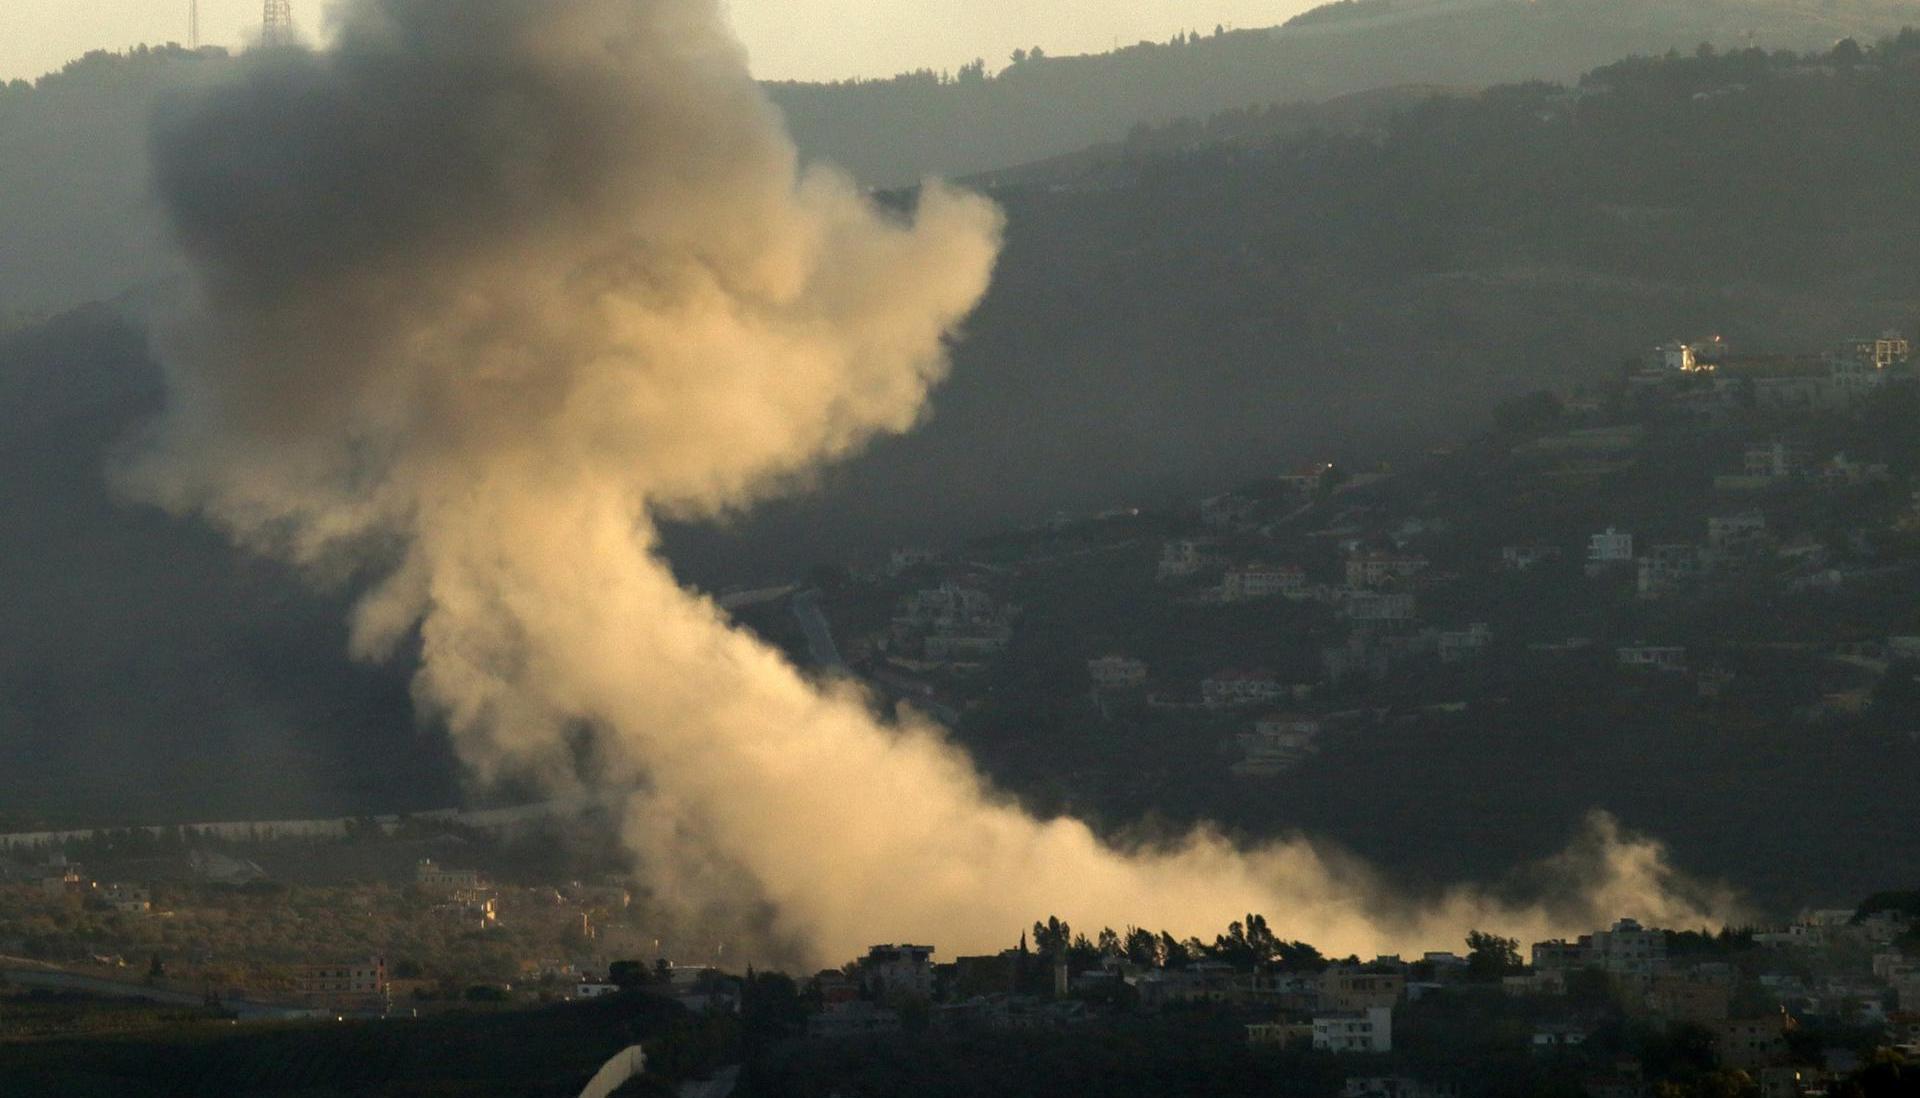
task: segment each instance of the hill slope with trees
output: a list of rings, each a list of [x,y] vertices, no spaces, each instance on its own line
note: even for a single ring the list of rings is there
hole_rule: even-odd
[[[1920,2],[1913,0],[1371,0],[1316,9],[1286,27],[1228,32],[1182,32],[1167,43],[1142,43],[1105,54],[1059,58],[1024,52],[1012,63],[969,61],[953,73],[917,72],[882,80],[768,84],[805,157],[839,164],[872,186],[912,186],[928,175],[965,176],[1031,162],[1124,138],[1132,128],[1252,106],[1315,101],[1401,85],[1479,86],[1530,79],[1569,80],[1593,66],[1632,54],[1655,55],[1708,42],[1720,48],[1823,49],[1849,34],[1867,40],[1920,21]],[[119,55],[94,53],[39,81],[0,85],[0,327],[22,314],[43,315],[115,294],[169,272],[164,229],[150,200],[145,156],[148,121],[171,98],[230,76],[235,62],[222,51],[163,46]]]

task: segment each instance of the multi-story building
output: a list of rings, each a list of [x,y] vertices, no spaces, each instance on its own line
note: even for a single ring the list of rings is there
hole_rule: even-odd
[[[1313,1047],[1317,1050],[1338,1053],[1384,1053],[1392,1051],[1392,1006],[1375,1006],[1362,1011],[1319,1014],[1313,1018]]]
[[[1896,331],[1889,330],[1874,338],[1855,338],[1844,341],[1838,349],[1836,357],[1860,361],[1877,370],[1883,371],[1905,362],[1911,357],[1911,345],[1908,339]]]
[[[1784,479],[1801,475],[1806,468],[1807,460],[1803,452],[1780,441],[1776,440],[1769,443],[1748,446],[1744,453],[1743,468],[1746,476],[1776,479]]]
[[[422,888],[436,890],[473,890],[480,886],[479,873],[474,869],[457,869],[441,865],[430,858],[423,858],[416,864],[415,883]]]
[[[1705,1025],[1726,1020],[1729,1014],[1731,990],[1726,983],[1672,974],[1656,976],[1647,997],[1647,1004],[1651,1012],[1670,1023]]]
[[[1641,595],[1654,595],[1687,585],[1698,579],[1705,572],[1705,557],[1698,546],[1683,544],[1654,545],[1646,556],[1640,559],[1637,586]]]
[[[1440,632],[1437,641],[1437,653],[1442,663],[1460,663],[1479,658],[1484,654],[1491,643],[1491,628],[1485,623],[1472,623],[1464,630]]]
[[[932,997],[934,986],[931,959],[935,947],[924,945],[900,944],[884,944],[870,947],[867,956],[859,962],[860,976],[863,987],[878,999],[891,1002],[906,999],[928,1000]]]
[[[1634,919],[1621,919],[1608,930],[1599,931],[1581,940],[1589,944],[1589,963],[1611,974],[1649,978],[1666,968],[1666,937],[1661,930],[1644,927]]]
[[[1588,964],[1588,949],[1585,938],[1580,942],[1568,942],[1561,938],[1532,944],[1531,951],[1533,969],[1545,971],[1565,971],[1583,968]]]
[[[1307,579],[1304,570],[1296,566],[1272,566],[1261,564],[1251,564],[1242,567],[1230,569],[1224,575],[1221,588],[1221,599],[1227,602],[1240,602],[1280,596],[1297,597],[1305,590]]]
[[[1348,620],[1358,622],[1396,622],[1412,620],[1416,615],[1416,605],[1413,592],[1384,592],[1368,590],[1353,590],[1344,602],[1342,612]]]
[[[304,965],[296,970],[294,980],[296,993],[310,1002],[334,1009],[366,1009],[383,1007],[387,1002],[389,990],[387,968],[383,958],[374,957],[363,961]]]
[[[1723,1067],[1749,1072],[1784,1061],[1788,1051],[1787,1035],[1794,1027],[1793,1019],[1783,1012],[1758,1018],[1733,1019],[1717,1022],[1709,1027],[1715,1038],[1715,1050]]]
[[[1708,517],[1708,547],[1717,552],[1735,552],[1751,548],[1765,540],[1768,528],[1764,514],[1758,511],[1750,510],[1731,514]]]
[[[1204,562],[1200,543],[1191,539],[1175,539],[1164,542],[1157,568],[1157,577],[1162,580],[1189,576],[1199,571]]]
[[[1634,556],[1634,543],[1632,534],[1609,527],[1604,531],[1590,536],[1586,560],[1586,568],[1589,573],[1594,573],[1633,562]]]
[[[1403,972],[1382,971],[1362,965],[1331,965],[1320,977],[1320,1008],[1325,1011],[1347,1013],[1362,1011],[1376,1007],[1391,1007],[1403,1001],[1406,995],[1406,978]]]
[[[1348,586],[1358,588],[1370,588],[1412,578],[1426,569],[1430,563],[1425,557],[1378,552],[1370,552],[1351,555],[1345,563],[1345,573]]]

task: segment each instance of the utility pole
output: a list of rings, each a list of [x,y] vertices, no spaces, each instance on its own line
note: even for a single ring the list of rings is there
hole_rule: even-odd
[[[290,0],[264,0],[261,46],[269,48],[296,45],[296,39]]]

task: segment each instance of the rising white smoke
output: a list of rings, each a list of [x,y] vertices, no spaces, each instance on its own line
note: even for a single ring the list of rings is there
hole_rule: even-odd
[[[170,406],[125,477],[146,498],[211,516],[245,544],[323,573],[371,579],[354,621],[355,654],[374,659],[419,636],[418,701],[443,716],[480,777],[519,772],[631,794],[627,839],[650,874],[690,905],[738,883],[818,959],[841,959],[874,940],[932,940],[948,951],[992,948],[1037,914],[1200,932],[1263,911],[1281,933],[1339,952],[1444,944],[1474,925],[1534,937],[1627,912],[1667,924],[1709,921],[1713,902],[1685,897],[1655,847],[1599,830],[1561,866],[1581,882],[1557,908],[1509,909],[1467,890],[1410,906],[1360,867],[1293,840],[1247,851],[1205,832],[1160,849],[1117,852],[1074,819],[1037,820],[995,792],[938,730],[916,718],[880,719],[852,686],[818,686],[677,582],[655,549],[655,515],[712,515],[748,505],[876,435],[910,428],[946,367],[944,346],[985,291],[998,246],[998,213],[984,200],[929,184],[909,218],[880,210],[832,170],[802,170],[776,116],[753,83],[713,0],[356,0],[344,6],[330,51],[262,60],[243,82],[180,106],[157,126],[158,186],[196,273],[196,302],[155,338],[172,384]]]

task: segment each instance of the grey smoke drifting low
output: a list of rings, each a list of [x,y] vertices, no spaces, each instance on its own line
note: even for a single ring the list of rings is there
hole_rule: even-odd
[[[1165,848],[1117,852],[1074,819],[1037,820],[994,792],[939,730],[911,715],[883,720],[852,686],[814,684],[675,580],[655,549],[654,516],[721,514],[778,491],[879,433],[910,429],[946,366],[944,346],[985,291],[998,245],[999,215],[983,200],[930,183],[909,219],[881,212],[832,170],[805,170],[753,82],[713,0],[357,0],[343,7],[334,49],[261,61],[243,82],[182,106],[157,127],[158,187],[198,277],[197,302],[155,339],[170,377],[171,402],[124,478],[147,499],[209,515],[244,544],[328,574],[353,569],[376,576],[353,620],[356,653],[379,658],[419,631],[418,701],[445,717],[466,760],[483,776],[529,772],[628,796],[627,840],[649,872],[693,907],[729,887],[772,907],[781,933],[829,960],[878,939],[936,940],[944,949],[986,949],[1040,913],[1197,932],[1259,910],[1283,933],[1341,952],[1442,943],[1477,925],[1535,936],[1627,912],[1669,924],[1709,922],[1722,897],[1695,898],[1648,843],[1621,839],[1606,820],[1557,867],[1580,881],[1558,906],[1511,909],[1469,890],[1411,906],[1363,869],[1292,841],[1246,851],[1203,831]]]

